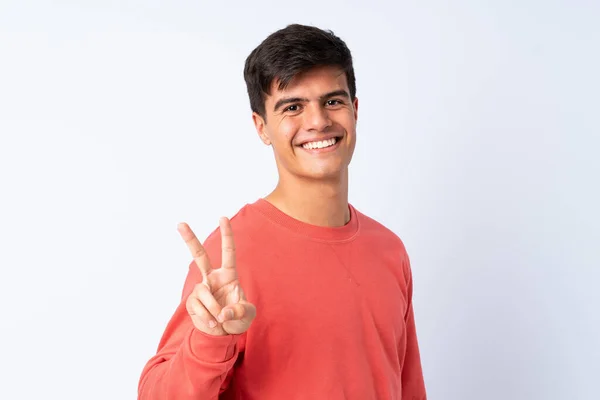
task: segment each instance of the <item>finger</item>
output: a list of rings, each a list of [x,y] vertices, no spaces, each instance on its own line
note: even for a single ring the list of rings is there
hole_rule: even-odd
[[[204,325],[212,329],[217,326],[217,322],[213,316],[212,316],[196,296],[189,296],[186,304],[186,308],[190,316],[196,320],[198,320]]]
[[[202,284],[197,284],[194,290],[195,295],[210,314],[216,319],[221,311],[222,307],[220,305],[216,300],[207,286]]]
[[[255,314],[255,307],[251,304],[244,302],[230,305],[223,308],[217,319],[220,322],[235,320],[241,320],[248,317],[253,317]]]
[[[187,245],[197,266],[202,273],[203,281],[206,285],[208,284],[207,275],[211,272],[212,268],[206,251],[196,236],[187,223],[180,223],[178,226],[178,230],[181,236]]]
[[[221,217],[219,222],[221,235],[222,249],[222,268],[235,268],[236,264],[235,255],[235,245],[231,225],[229,219],[225,217]]]
[[[228,295],[227,300],[228,298],[227,304],[231,304],[238,303],[241,299],[241,290],[239,285],[236,285],[233,289]]]

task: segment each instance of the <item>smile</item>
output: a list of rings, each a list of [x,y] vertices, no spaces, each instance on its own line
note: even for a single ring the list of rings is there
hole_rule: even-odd
[[[302,147],[309,150],[314,149],[321,149],[329,147],[335,145],[338,140],[336,137],[327,140],[308,142],[303,144]]]

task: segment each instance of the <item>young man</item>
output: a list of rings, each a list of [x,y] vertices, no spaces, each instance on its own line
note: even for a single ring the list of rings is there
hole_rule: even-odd
[[[412,305],[412,279],[408,256],[400,239],[385,227],[361,213],[348,203],[348,167],[355,147],[358,104],[351,54],[343,41],[326,30],[300,25],[291,25],[267,37],[247,58],[244,73],[251,105],[254,124],[261,140],[273,148],[280,181],[271,194],[243,207],[230,221],[226,217],[202,245],[185,223],[177,227],[193,256],[183,291],[182,300],[166,328],[156,355],[147,362],[139,383],[139,400],[278,399],[345,399],[426,400]]]

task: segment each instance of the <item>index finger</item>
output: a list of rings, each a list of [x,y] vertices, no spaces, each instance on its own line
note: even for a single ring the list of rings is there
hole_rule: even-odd
[[[222,249],[222,268],[235,268],[236,264],[236,259],[235,255],[236,253],[234,240],[231,225],[229,219],[225,217],[221,217],[219,222],[221,235]]]
[[[203,283],[208,284],[207,277],[212,268],[206,251],[196,236],[187,223],[180,223],[177,228],[181,236],[186,243],[196,264],[202,273]]]

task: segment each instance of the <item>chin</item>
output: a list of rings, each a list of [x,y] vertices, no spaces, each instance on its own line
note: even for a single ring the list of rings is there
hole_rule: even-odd
[[[302,175],[307,178],[313,180],[338,180],[344,177],[346,170],[345,168],[328,168],[324,169],[318,169],[306,170]]]

